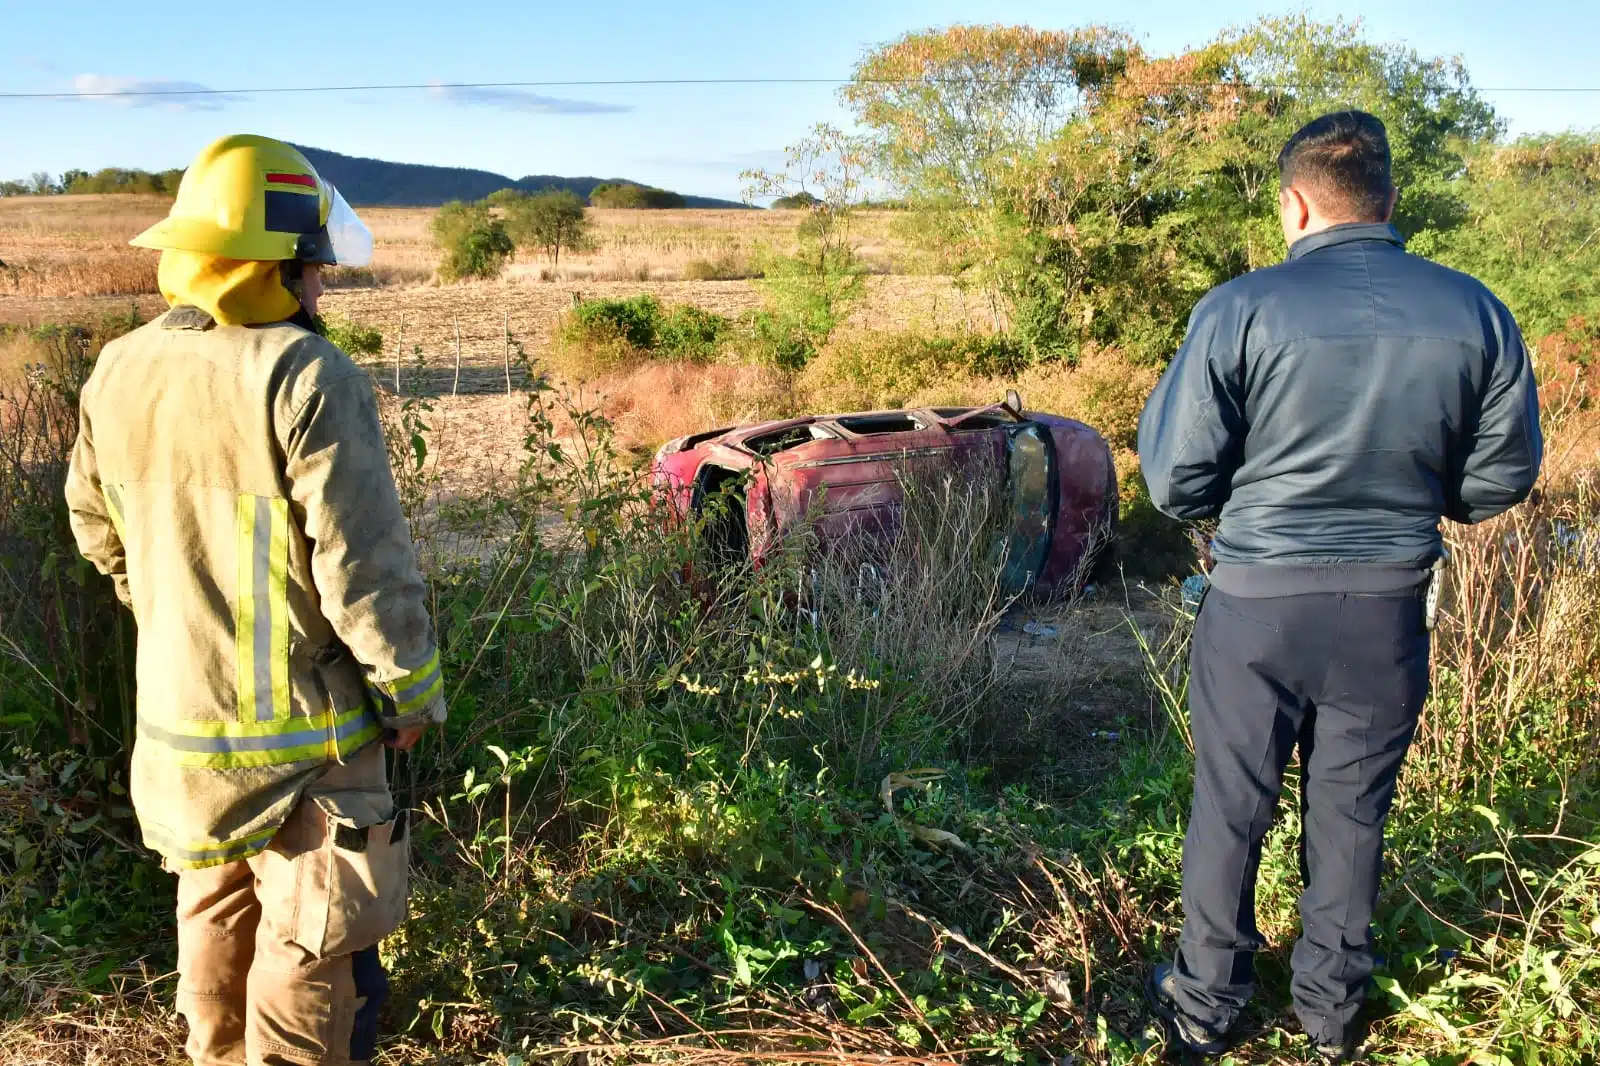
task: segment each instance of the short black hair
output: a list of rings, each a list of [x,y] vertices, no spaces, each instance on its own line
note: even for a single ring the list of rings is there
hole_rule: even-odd
[[[1357,109],[1324,114],[1303,127],[1290,138],[1278,157],[1280,189],[1295,185],[1313,192],[1320,210],[1343,221],[1385,221],[1394,188],[1391,171],[1391,153],[1384,124],[1375,116]]]

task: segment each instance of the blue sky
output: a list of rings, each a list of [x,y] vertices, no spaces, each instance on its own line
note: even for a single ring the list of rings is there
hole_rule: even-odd
[[[1590,0],[1347,0],[1278,7],[1236,0],[818,0],[772,4],[702,0],[502,3],[326,0],[317,4],[167,1],[150,10],[126,3],[28,4],[7,0],[0,24],[0,93],[107,90],[158,82],[236,89],[338,84],[756,77],[845,78],[863,51],[911,29],[961,22],[1019,22],[1056,27],[1106,22],[1134,32],[1152,52],[1168,52],[1207,41],[1226,26],[1303,8],[1317,18],[1361,17],[1371,38],[1406,43],[1425,55],[1461,55],[1480,87],[1600,88],[1600,4]],[[507,91],[424,90],[333,94],[258,94],[203,100],[0,100],[0,177],[112,165],[154,168],[182,165],[207,140],[228,132],[259,132],[351,154],[404,161],[478,167],[516,176],[532,173],[629,177],[692,193],[738,197],[740,169],[778,161],[782,147],[819,120],[843,120],[832,86],[583,86]],[[1517,131],[1600,127],[1600,91],[1486,93]]]

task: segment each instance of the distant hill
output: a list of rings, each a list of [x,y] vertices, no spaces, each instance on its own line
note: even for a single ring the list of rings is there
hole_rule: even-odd
[[[332,182],[351,205],[398,206],[435,206],[453,200],[477,200],[508,186],[530,192],[556,188],[568,189],[586,198],[598,185],[624,183],[628,179],[531,175],[516,180],[484,170],[401,163],[349,156],[307,146],[298,146],[322,177]],[[698,208],[742,208],[751,206],[735,201],[684,195],[684,206]]]

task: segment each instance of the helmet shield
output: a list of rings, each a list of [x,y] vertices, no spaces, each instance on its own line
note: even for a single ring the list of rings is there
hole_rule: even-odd
[[[369,265],[373,257],[374,239],[371,230],[357,215],[334,186],[327,184],[330,195],[330,205],[325,228],[334,264],[344,267],[357,267]]]

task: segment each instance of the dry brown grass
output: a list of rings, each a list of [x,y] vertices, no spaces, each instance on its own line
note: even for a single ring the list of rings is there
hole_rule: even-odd
[[[0,283],[0,298],[20,298],[14,306],[0,305],[0,321],[24,321],[26,301],[156,293],[155,253],[128,247],[127,240],[165,215],[171,201],[157,196],[111,195],[103,196],[21,197],[0,199]],[[732,209],[664,211],[593,209],[593,249],[564,256],[558,267],[533,252],[521,254],[506,274],[512,282],[636,282],[747,277],[754,271],[763,247],[788,252],[794,245],[798,213]],[[331,275],[334,288],[414,285],[432,281],[437,255],[429,231],[434,208],[362,208],[376,240],[372,266]],[[904,252],[891,235],[891,214],[866,211],[859,217],[860,253],[870,269],[884,274],[895,270]]]
[[[164,215],[167,202],[161,198],[134,196],[39,197],[0,198],[0,260],[7,264],[0,271],[0,297],[78,297],[120,295],[155,292],[157,253],[128,247],[128,239]]]
[[[746,365],[730,366],[655,363],[594,382],[577,394],[580,401],[591,399],[613,422],[620,444],[638,454],[649,454],[667,440],[712,428],[765,421],[788,416],[796,411],[796,399],[783,375],[764,367]]]

